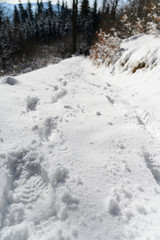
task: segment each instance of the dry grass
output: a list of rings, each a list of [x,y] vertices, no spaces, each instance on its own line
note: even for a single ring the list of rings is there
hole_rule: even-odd
[[[139,69],[145,68],[146,64],[145,62],[142,62],[140,63],[132,69],[132,73],[134,73]]]
[[[120,47],[121,40],[116,36],[111,36],[111,35],[101,31],[100,33],[97,33],[97,39],[98,39],[97,43],[93,46],[92,47],[90,51],[90,58],[95,65],[99,66],[102,64],[106,64],[104,65],[108,66],[114,62],[117,59],[118,51]]]

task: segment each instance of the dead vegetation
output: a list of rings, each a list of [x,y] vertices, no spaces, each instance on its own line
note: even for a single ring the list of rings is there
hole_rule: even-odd
[[[139,69],[145,68],[146,64],[145,62],[141,62],[140,64],[139,62],[137,66],[136,64],[136,66],[132,68],[132,73],[134,73]]]
[[[107,66],[111,65],[112,64],[118,60],[119,52],[120,47],[121,39],[116,36],[110,35],[112,34],[107,34],[104,32],[100,31],[100,33],[97,33],[97,43],[93,46],[91,47],[90,54],[90,58],[93,63],[98,66],[104,64]]]

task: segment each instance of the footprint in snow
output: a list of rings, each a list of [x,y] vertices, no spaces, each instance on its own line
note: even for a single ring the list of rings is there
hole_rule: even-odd
[[[113,198],[114,199],[110,199],[108,202],[108,212],[113,216],[119,216],[121,213],[120,207],[118,202]]]
[[[111,104],[114,104],[115,102],[113,99],[108,96],[106,96],[106,97]]]
[[[40,129],[38,125],[38,129],[34,129],[39,131],[38,132],[38,133],[40,137],[43,141],[49,141],[51,134],[52,136],[53,131],[57,129],[57,125],[58,117],[52,118],[53,117],[50,117],[46,118],[44,122],[42,127]]]
[[[46,218],[56,215],[56,211],[55,202],[51,199],[55,199],[53,191],[47,178],[43,172],[44,171],[41,165],[43,158],[42,156],[39,156],[38,152],[36,152],[32,149],[21,149],[9,153],[7,159],[7,166],[9,176],[7,186],[6,193],[7,198],[4,206],[5,210],[5,213],[2,219],[3,226],[11,226],[22,223],[25,218],[36,223]],[[12,238],[6,238],[9,239],[14,239]]]
[[[67,109],[71,109],[73,108],[69,105],[64,105],[64,108]]]
[[[123,150],[124,149],[125,149],[124,145],[120,143],[119,142],[118,147]]]
[[[60,90],[60,91],[56,93],[56,95],[52,97],[52,103],[56,103],[58,100],[63,98],[63,96],[64,98],[66,94],[67,96],[67,91],[64,89]]]
[[[110,87],[112,86],[108,83],[105,84],[109,87]]]
[[[57,91],[59,89],[58,86],[54,86],[54,91]]]
[[[144,151],[143,152],[144,159],[146,163],[146,165],[152,174],[154,178],[158,185],[160,185],[160,170],[159,161],[157,161],[156,156],[153,155],[148,152]]]
[[[31,111],[35,111],[38,103],[39,102],[39,98],[35,97],[30,97],[30,95],[27,99],[27,106],[26,107],[28,112]]]
[[[98,111],[99,112],[96,112],[97,117],[98,116],[101,116],[102,114],[102,113]]]
[[[63,86],[67,86],[67,81],[63,81]]]

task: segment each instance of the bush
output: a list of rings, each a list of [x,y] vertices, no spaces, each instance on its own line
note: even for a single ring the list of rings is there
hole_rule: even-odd
[[[116,36],[115,32],[113,37],[111,34],[107,34],[104,32],[100,31],[100,33],[97,33],[97,37],[98,39],[97,43],[93,46],[91,47],[90,54],[90,58],[94,64],[98,66],[104,64],[107,66],[108,66],[115,63],[118,60],[120,52],[119,50],[120,50],[121,39]]]

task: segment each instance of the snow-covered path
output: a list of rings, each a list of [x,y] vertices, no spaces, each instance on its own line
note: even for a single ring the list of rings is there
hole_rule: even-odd
[[[123,97],[120,89],[112,84],[112,75],[92,66],[89,60],[80,57],[76,57],[18,77],[7,81],[1,80],[0,87],[0,176],[1,183],[0,192],[0,225],[1,229],[0,240],[70,240],[74,239],[85,240],[99,240],[160,239],[159,225],[160,221],[160,174],[157,159],[160,153],[159,140],[152,135],[146,125],[146,114],[137,112],[137,107],[131,106],[129,102]]]

